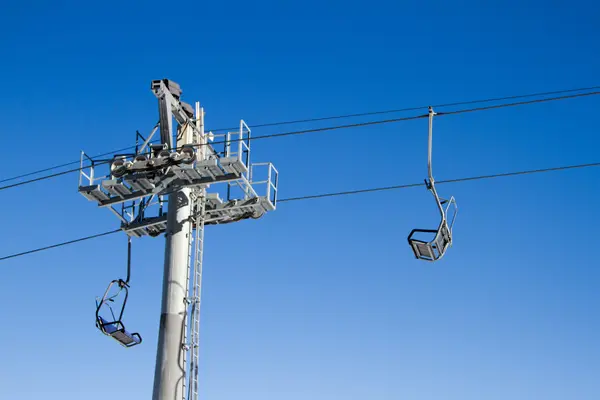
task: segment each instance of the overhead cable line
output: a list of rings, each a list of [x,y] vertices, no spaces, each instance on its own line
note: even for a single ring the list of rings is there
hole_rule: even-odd
[[[461,114],[465,113],[483,111],[495,109],[511,107],[531,104],[540,103],[558,100],[562,100],[583,97],[596,95],[600,94],[600,91],[592,92],[584,93],[554,97],[524,101],[494,105],[452,111],[446,112],[441,112],[437,113],[436,112],[437,116]]]
[[[60,243],[31,250],[13,254],[11,255],[0,258],[0,262],[1,261],[22,256],[38,252],[68,245],[88,240],[113,234],[121,231],[121,229],[115,229],[117,230],[110,231],[89,236],[81,238]]]
[[[463,182],[490,179],[502,177],[508,177],[532,174],[551,172],[600,166],[600,162],[595,163],[590,163],[538,169],[517,171],[504,173],[450,179],[437,181],[436,184],[442,184]],[[422,186],[426,183],[414,183],[407,184],[347,191],[327,193],[287,198],[276,201],[281,203],[314,199],[343,196],[384,191],[404,189]],[[56,244],[9,255],[0,258],[1,261],[18,257],[50,249],[64,246],[116,233],[121,231],[121,229],[114,230],[89,236]]]
[[[52,170],[61,168],[66,167],[71,165],[75,165],[80,163],[80,159],[76,161],[70,162],[53,166],[23,174],[15,176],[8,178],[1,179],[0,182],[1,183],[18,179],[38,174],[38,173],[47,172]],[[105,153],[104,153],[91,157],[92,159],[96,159],[100,157],[111,155],[125,151],[134,150],[136,146],[130,146],[128,147]]]
[[[296,120],[276,122],[252,125],[252,128],[286,125],[299,123],[314,122],[329,120],[378,115],[411,111],[415,111],[429,107],[427,106],[420,106],[389,110],[351,114]],[[522,98],[536,97],[593,90],[600,89],[600,86],[592,86],[590,87],[551,91],[520,95],[456,102],[431,105],[435,108],[441,108],[453,106],[483,103],[511,100]],[[6,182],[69,166],[79,164],[80,160],[74,161],[49,167],[23,174],[7,178],[1,179],[0,183]],[[94,159],[130,150],[135,149],[135,146],[129,146],[124,148],[101,154],[90,158]],[[207,130],[217,132],[238,129],[238,127],[223,128]],[[30,183],[38,180],[31,180],[24,183]],[[47,179],[54,176],[48,176],[41,179]],[[4,188],[0,186],[0,191]],[[393,123],[398,121],[389,121]],[[252,139],[260,138],[260,136]],[[439,115],[444,113],[437,113]],[[75,172],[71,171],[66,173]]]
[[[2,186],[0,187],[0,191],[32,183],[53,178],[61,176],[80,171],[83,168],[76,168],[40,177],[8,185]],[[108,163],[107,161],[102,163]]]
[[[488,175],[483,175],[436,181],[436,184],[442,184],[463,182],[488,179],[533,174],[558,171],[591,167],[596,167],[600,166],[600,162],[594,163],[573,165],[540,169],[528,170]],[[281,199],[277,201],[279,203],[304,200],[324,198],[375,192],[410,188],[414,187],[425,186],[424,182],[416,183],[390,186],[374,188],[362,189],[347,191],[304,196]]]
[[[396,109],[341,115],[330,116],[277,122],[257,124],[250,125],[254,128],[276,126],[329,120],[369,116],[386,114],[420,110],[428,108],[430,106],[434,108],[439,108],[464,105],[502,101],[533,97],[545,96],[600,89],[600,85],[582,88],[561,90],[542,92],[520,95],[465,101],[429,105]],[[238,129],[238,127],[227,128],[213,129],[214,132],[226,131],[234,129]]]
[[[360,127],[378,125],[405,121],[428,118],[430,114],[422,114],[413,116],[398,118],[371,121],[349,124],[301,130],[270,134],[255,136],[250,139],[252,141],[263,139],[269,139],[302,134]],[[496,109],[526,105],[554,101],[597,95],[600,94],[600,91],[547,98],[516,102],[473,108],[456,110],[436,113],[437,116],[453,115],[458,114]],[[208,145],[227,143],[231,143],[245,140],[247,139],[232,139],[228,141],[220,141],[204,144],[205,143],[191,145],[194,147],[200,147]]]

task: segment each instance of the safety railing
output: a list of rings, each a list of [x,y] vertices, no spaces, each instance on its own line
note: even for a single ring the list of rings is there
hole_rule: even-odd
[[[105,175],[98,177],[95,176],[95,169],[97,164],[102,163],[103,166],[109,163],[106,161],[101,161],[99,162],[90,157],[83,151],[81,151],[80,161],[79,178],[79,187],[85,186],[89,186],[94,185],[108,177]],[[87,161],[90,163],[87,165],[83,165]]]
[[[251,130],[243,120],[240,120],[240,127],[238,132],[229,132],[225,134],[225,139],[224,154],[225,158],[232,158],[236,159],[244,165],[247,171],[250,167],[250,148]]]
[[[278,171],[271,162],[264,162],[262,163],[253,163],[250,168],[250,183],[261,196],[268,200],[271,206],[275,209],[277,201],[278,179]],[[263,170],[262,174],[256,169]],[[261,174],[264,178],[260,178]],[[263,189],[259,189],[262,185]]]

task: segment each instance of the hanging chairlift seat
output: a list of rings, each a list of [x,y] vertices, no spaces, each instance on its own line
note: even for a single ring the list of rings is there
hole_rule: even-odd
[[[448,200],[440,199],[437,193],[432,172],[432,129],[434,113],[433,109],[429,106],[429,127],[428,150],[428,174],[429,180],[425,180],[427,188],[432,194],[435,200],[436,205],[440,213],[441,221],[436,229],[413,229],[408,236],[408,241],[414,253],[416,258],[428,261],[436,261],[443,257],[446,251],[452,244],[452,230],[457,212],[457,205],[453,196]],[[452,219],[448,222],[449,211]],[[451,206],[454,209],[450,210]]]
[[[127,275],[126,280],[116,279],[110,282],[101,300],[97,303],[96,310],[96,327],[104,334],[113,338],[125,347],[132,347],[141,343],[142,339],[139,333],[127,331],[122,321],[123,316],[128,297],[128,292],[131,264],[131,237],[128,237]],[[118,317],[115,314],[111,305],[115,298],[121,294],[124,291],[124,296]],[[107,307],[114,320],[110,321],[100,315],[101,311]],[[119,290],[116,294],[109,296],[109,292],[113,285],[118,286]]]

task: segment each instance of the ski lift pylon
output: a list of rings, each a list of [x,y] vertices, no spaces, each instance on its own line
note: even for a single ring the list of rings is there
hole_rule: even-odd
[[[429,124],[428,147],[428,180],[425,180],[427,189],[431,192],[434,198],[441,217],[441,222],[436,229],[413,229],[408,236],[408,241],[414,253],[416,258],[428,261],[436,261],[442,258],[447,250],[452,244],[452,230],[457,214],[457,205],[454,197],[447,199],[440,198],[437,193],[432,172],[432,134],[433,118],[436,114],[430,106],[429,109]],[[448,223],[448,216],[451,211],[451,219]]]

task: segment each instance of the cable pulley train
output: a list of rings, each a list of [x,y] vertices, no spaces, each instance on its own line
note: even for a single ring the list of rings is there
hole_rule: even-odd
[[[436,229],[413,229],[408,236],[408,241],[414,253],[416,258],[428,261],[436,261],[442,258],[447,250],[452,244],[452,230],[457,214],[457,205],[453,196],[448,200],[439,197],[435,187],[435,183],[432,172],[432,132],[433,118],[436,114],[430,106],[429,108],[429,124],[428,147],[428,180],[425,180],[426,186],[433,196],[441,218],[440,223]],[[451,219],[448,223],[448,216],[451,211]]]
[[[131,269],[131,239],[129,236],[128,241],[127,272],[126,280],[116,279],[110,282],[101,300],[96,305],[96,326],[102,333],[113,338],[125,347],[132,347],[141,343],[142,339],[139,333],[134,333],[127,331],[122,320],[128,296],[128,292]],[[121,297],[121,293],[125,293],[117,317],[111,304],[114,303],[116,298]],[[117,293],[109,296],[110,290],[116,285],[118,289]],[[110,317],[105,318],[101,314],[106,308],[110,313]]]

